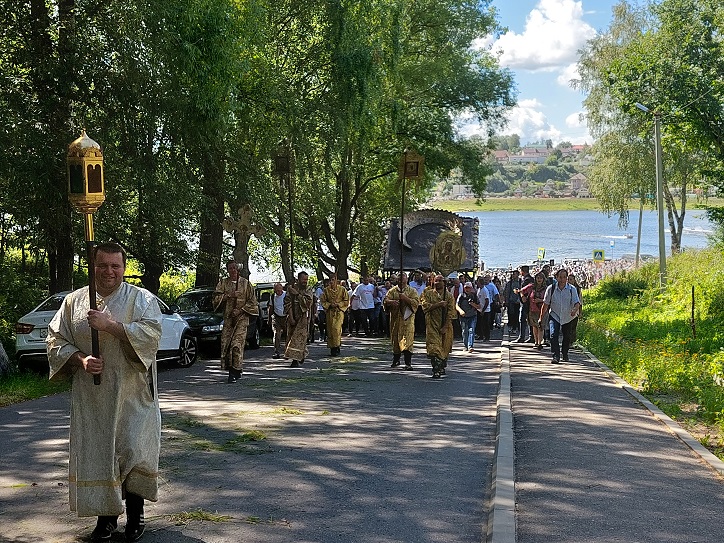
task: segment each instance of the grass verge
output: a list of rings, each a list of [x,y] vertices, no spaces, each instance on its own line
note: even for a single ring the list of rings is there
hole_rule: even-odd
[[[480,203],[475,199],[453,200],[443,200],[430,203],[430,207],[453,212],[511,211],[599,211],[600,207],[596,199],[592,198],[538,198],[490,197]],[[709,198],[708,205],[724,205],[724,199],[718,198]],[[638,209],[638,201],[631,201],[631,209]],[[696,207],[697,203],[692,200],[689,204],[690,210]]]
[[[71,381],[49,381],[47,376],[28,372],[17,372],[6,376],[0,377],[0,407],[20,402],[26,401],[59,393],[70,389]]]
[[[724,277],[720,272],[723,252],[717,248],[698,251],[691,251],[671,258],[668,262],[668,286],[662,293],[657,284],[658,264],[653,264],[631,273],[623,273],[602,282],[594,289],[584,294],[584,316],[579,329],[579,342],[688,431],[719,458],[724,459],[724,332],[721,328],[724,309]],[[692,286],[694,290],[692,321]]]

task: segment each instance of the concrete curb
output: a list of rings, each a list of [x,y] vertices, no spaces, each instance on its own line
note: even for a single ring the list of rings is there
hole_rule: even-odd
[[[585,355],[623,389],[652,413],[652,415],[665,425],[671,433],[677,437],[717,473],[721,476],[724,476],[724,462],[717,457],[706,448],[676,422],[638,392],[628,383],[602,362],[591,353],[579,345]]]
[[[497,419],[496,444],[493,462],[489,513],[486,539],[487,543],[515,543],[517,530],[515,512],[515,457],[513,427],[510,366],[510,345],[508,341],[502,341],[500,352],[501,363],[499,386],[497,400]]]

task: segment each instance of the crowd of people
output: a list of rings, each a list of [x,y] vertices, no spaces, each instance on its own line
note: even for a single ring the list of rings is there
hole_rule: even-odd
[[[362,277],[359,282],[340,280],[334,275],[309,288],[303,311],[307,345],[317,340],[327,342],[331,356],[340,356],[342,339],[361,336],[390,338],[392,346],[392,366],[410,369],[415,336],[425,336],[427,354],[433,369],[433,377],[441,377],[453,342],[460,342],[465,352],[474,353],[476,342],[488,342],[494,329],[501,329],[506,321],[514,342],[531,343],[537,351],[549,347],[553,364],[567,359],[570,346],[575,340],[577,322],[581,312],[581,290],[592,286],[603,277],[630,267],[628,261],[609,261],[602,263],[576,260],[564,262],[556,268],[546,263],[532,269],[528,264],[515,269],[489,270],[475,277],[465,273],[443,277],[416,270],[409,275],[392,274],[386,278],[372,275]],[[293,285],[277,283],[270,307],[270,326],[274,333],[274,357],[291,359],[291,367],[301,367],[307,354],[307,349],[282,350],[282,340],[285,334],[289,337],[289,310],[296,305],[284,302],[290,287],[295,300],[298,295]]]

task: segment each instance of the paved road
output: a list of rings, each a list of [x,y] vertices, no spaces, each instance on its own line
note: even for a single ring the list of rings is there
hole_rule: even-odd
[[[570,363],[550,364],[550,355],[535,353],[530,345],[512,344],[510,358],[515,447],[517,531],[517,543],[564,542],[714,543],[724,541],[724,480],[696,455],[633,397],[617,384],[581,352],[573,354]]]
[[[164,371],[158,376],[163,419],[160,501],[147,507],[147,543],[278,542],[423,542],[477,543],[482,540],[486,523],[486,500],[495,440],[495,405],[499,371],[499,350],[493,345],[472,355],[453,352],[447,378],[432,380],[419,348],[415,360],[418,371],[390,370],[386,343],[377,339],[345,338],[342,359],[330,360],[326,350],[315,344],[303,369],[296,370],[270,358],[270,347],[249,354],[242,384],[227,385],[216,360],[201,360],[193,368]],[[0,469],[0,542],[83,541],[96,519],[79,519],[68,511],[66,479],[69,395],[63,394],[0,409],[0,442],[3,448]],[[120,531],[113,541],[123,541]]]
[[[491,344],[472,355],[454,351],[447,378],[433,381],[419,351],[414,373],[390,369],[387,346],[381,339],[345,339],[344,357],[332,361],[318,344],[300,371],[269,359],[269,347],[249,353],[243,384],[226,385],[217,360],[203,360],[190,369],[162,371],[159,380],[163,417],[160,502],[147,506],[147,543],[247,542],[474,543],[484,542],[491,504],[511,508],[509,529],[491,529],[491,543],[716,542],[724,541],[724,480],[586,355],[575,351],[569,364],[551,365],[548,357],[525,345]],[[67,466],[68,394],[64,394],[0,409],[0,542],[83,541],[95,520],[79,519],[67,510]],[[507,389],[512,410],[508,432],[496,433],[496,403]],[[512,457],[510,486],[506,486],[494,457],[496,437],[499,449]],[[494,475],[497,489],[515,488],[515,500],[488,502],[489,481]]]

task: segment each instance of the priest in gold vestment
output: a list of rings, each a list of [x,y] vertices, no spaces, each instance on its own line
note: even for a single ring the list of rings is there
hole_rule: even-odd
[[[398,276],[398,283],[389,290],[383,302],[385,308],[390,311],[390,334],[393,352],[393,361],[391,367],[399,367],[401,355],[404,356],[405,370],[413,370],[411,361],[413,349],[415,328],[415,316],[419,303],[418,292],[407,284],[407,274],[403,272]]]
[[[308,274],[302,271],[294,284],[288,285],[284,303],[285,313],[287,324],[287,342],[284,357],[292,359],[291,367],[295,368],[301,366],[308,353],[307,341],[309,336],[309,323],[312,316],[312,311],[314,303],[314,294],[308,287]]]
[[[323,291],[320,302],[325,311],[326,317],[327,339],[327,344],[332,356],[338,356],[340,353],[342,330],[345,312],[349,306],[350,303],[348,290],[339,284],[336,273],[330,275],[329,285]]]
[[[220,280],[215,289],[213,299],[214,310],[218,309],[223,303],[224,325],[221,338],[221,361],[222,369],[228,370],[228,382],[233,383],[242,377],[244,348],[250,319],[258,317],[259,309],[254,289],[249,281],[240,275],[237,263],[232,260],[227,263],[228,277]]]
[[[448,356],[452,349],[453,335],[452,319],[455,315],[455,300],[445,287],[445,282],[442,275],[436,275],[434,279],[434,286],[425,290],[422,295],[421,304],[426,318],[426,348],[428,357],[431,361],[433,378],[438,378],[445,374]]]

